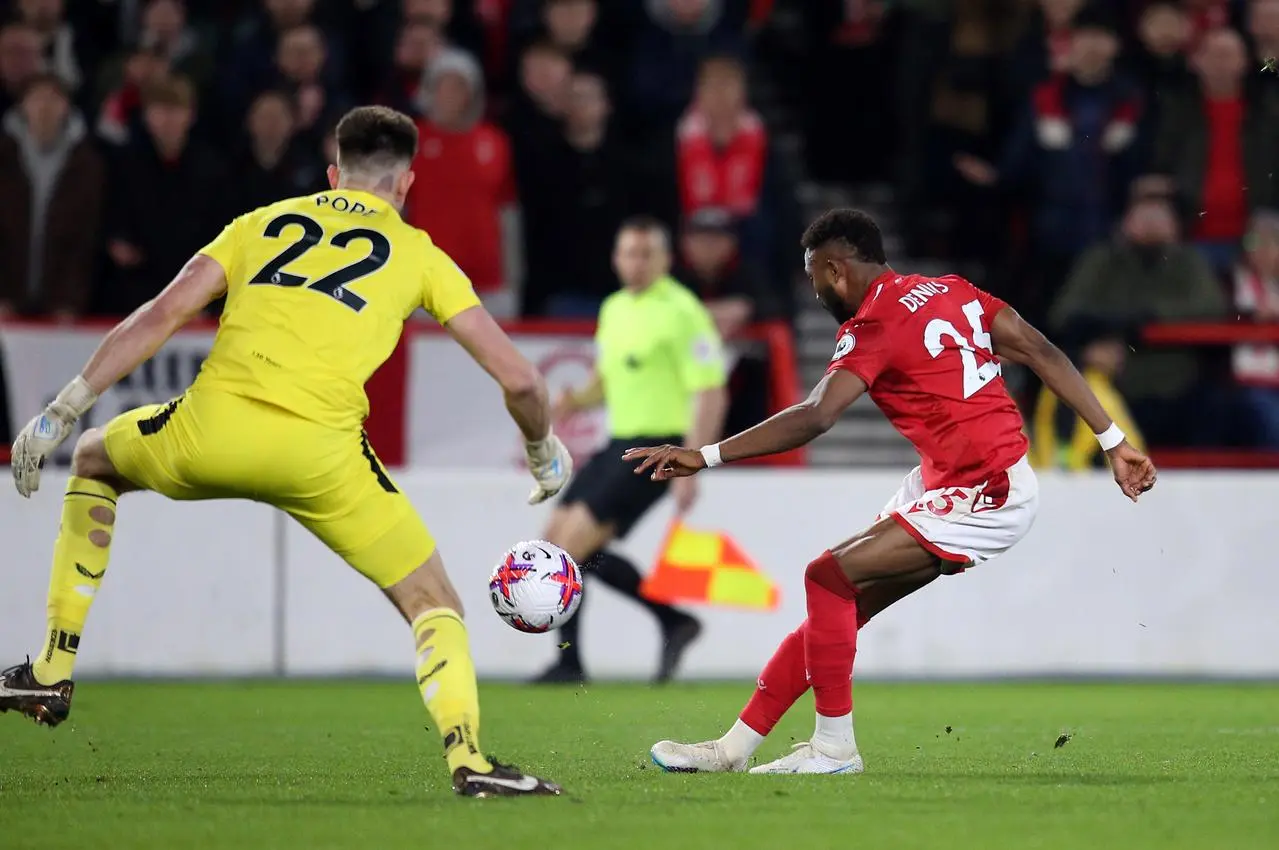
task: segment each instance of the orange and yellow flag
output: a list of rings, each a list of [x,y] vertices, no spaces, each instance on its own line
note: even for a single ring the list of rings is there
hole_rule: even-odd
[[[658,555],[655,566],[641,586],[641,593],[647,599],[668,604],[693,602],[710,605],[768,611],[775,610],[780,602],[780,591],[776,585],[726,533],[694,530],[677,521],[671,527]]]

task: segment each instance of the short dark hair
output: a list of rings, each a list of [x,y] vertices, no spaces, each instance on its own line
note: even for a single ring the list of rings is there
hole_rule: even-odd
[[[1086,30],[1101,32],[1114,36],[1118,36],[1118,22],[1115,15],[1111,12],[1107,6],[1099,2],[1091,2],[1079,9],[1071,21],[1071,30],[1076,32]]]
[[[339,121],[336,130],[339,164],[352,170],[370,169],[381,171],[390,171],[411,161],[417,152],[418,132],[416,125],[407,115],[384,106],[362,106],[351,110]]]
[[[657,217],[646,214],[638,214],[629,217],[624,220],[619,228],[618,233],[629,231],[635,231],[647,233],[656,233],[661,236],[666,245],[670,247],[671,241],[667,226]]]
[[[887,262],[881,231],[872,217],[863,211],[851,209],[834,209],[825,213],[811,223],[803,235],[801,245],[806,250],[815,250],[837,240],[854,250],[860,261],[883,264]]]

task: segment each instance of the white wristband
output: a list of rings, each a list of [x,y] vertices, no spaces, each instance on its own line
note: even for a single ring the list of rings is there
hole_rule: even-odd
[[[1095,435],[1103,451],[1109,451],[1115,448],[1125,441],[1126,436],[1116,423],[1112,423],[1106,431]]]
[[[98,396],[81,376],[77,375],[67,386],[63,388],[49,406],[53,410],[66,421],[73,422],[90,409],[96,401]]]
[[[706,464],[707,469],[719,466],[723,463],[721,456],[719,444],[711,444],[701,448],[700,452]]]

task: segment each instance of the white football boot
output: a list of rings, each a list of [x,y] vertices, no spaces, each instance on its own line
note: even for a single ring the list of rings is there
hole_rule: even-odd
[[[652,761],[663,770],[668,772],[689,773],[743,772],[746,767],[746,760],[734,761],[725,753],[723,746],[718,740],[691,744],[686,744],[669,741],[660,741],[650,749]]]
[[[777,760],[751,768],[749,772],[755,774],[861,774],[864,770],[863,758],[855,751],[847,759],[821,752],[820,745],[810,741],[794,745],[791,753]]]

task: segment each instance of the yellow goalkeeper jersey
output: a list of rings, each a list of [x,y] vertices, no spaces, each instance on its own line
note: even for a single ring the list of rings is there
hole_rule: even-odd
[[[359,429],[369,411],[364,385],[395,348],[407,317],[421,306],[442,324],[480,303],[468,279],[426,233],[406,224],[391,203],[362,191],[336,190],[282,201],[238,217],[201,251],[225,269],[229,291],[216,339],[193,388],[219,390],[269,403],[309,420],[340,429]]]

